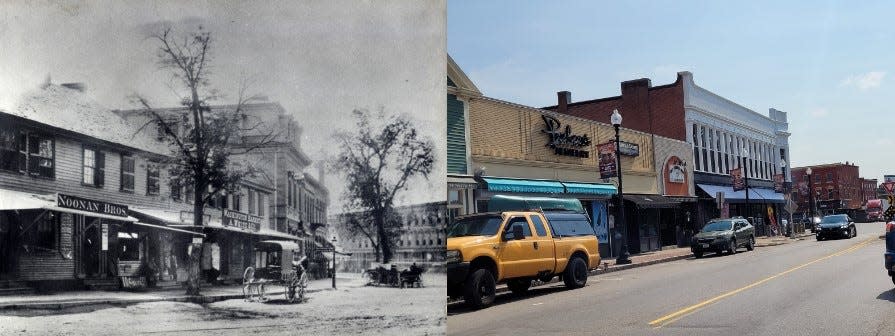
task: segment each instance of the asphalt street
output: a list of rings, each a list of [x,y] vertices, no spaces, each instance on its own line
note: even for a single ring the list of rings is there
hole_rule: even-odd
[[[448,306],[447,335],[557,335],[580,334],[615,335],[895,335],[895,287],[883,268],[884,241],[878,237],[884,232],[884,223],[858,223],[856,238],[816,241],[813,236],[783,245],[755,249],[752,253],[742,249],[735,255],[708,255],[701,259],[688,259],[591,277],[586,288],[570,291],[559,285],[537,288],[523,298],[508,294],[499,296],[494,307],[472,312],[460,303]]]

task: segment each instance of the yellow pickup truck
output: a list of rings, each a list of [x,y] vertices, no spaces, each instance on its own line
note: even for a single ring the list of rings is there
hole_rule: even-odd
[[[597,268],[600,262],[597,239],[590,221],[584,211],[564,210],[537,210],[489,212],[460,217],[449,227],[447,246],[448,295],[453,298],[463,297],[466,303],[476,308],[486,307],[494,303],[496,284],[505,283],[514,294],[526,293],[533,280],[549,281],[556,276],[561,276],[566,286],[571,289],[583,287],[586,283],[589,270]]]

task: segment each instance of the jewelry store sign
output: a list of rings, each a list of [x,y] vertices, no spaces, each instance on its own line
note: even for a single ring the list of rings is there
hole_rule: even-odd
[[[591,140],[587,134],[580,135],[572,134],[570,125],[563,126],[557,118],[547,115],[541,115],[545,124],[544,128],[541,132],[546,133],[549,139],[546,146],[552,148],[556,155],[569,156],[583,158],[589,158],[590,152],[586,149],[592,144]]]
[[[260,231],[261,224],[264,218],[254,215],[223,209],[223,226],[229,226],[252,231],[256,232]]]

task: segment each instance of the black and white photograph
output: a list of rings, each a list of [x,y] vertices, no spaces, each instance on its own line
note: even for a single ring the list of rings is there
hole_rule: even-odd
[[[0,3],[0,187],[0,334],[7,335],[323,335],[442,335],[446,333],[446,228],[454,213],[447,204],[447,104],[446,1],[166,1],[11,1]]]

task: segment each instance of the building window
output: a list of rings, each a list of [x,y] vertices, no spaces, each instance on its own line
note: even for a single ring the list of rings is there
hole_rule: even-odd
[[[158,195],[160,190],[159,183],[159,175],[160,177],[159,167],[155,164],[147,164],[147,195]]]
[[[191,184],[186,184],[184,187],[185,199],[187,204],[193,204],[194,198],[194,186]]]
[[[242,211],[241,203],[241,199],[242,195],[238,192],[233,195],[233,205],[232,203],[233,210],[238,211]],[[251,213],[251,205],[249,205],[249,213]],[[251,191],[248,192],[251,193]]]
[[[14,129],[10,127],[2,127],[0,130],[0,169],[23,173],[27,173],[32,176],[36,176],[50,178],[54,178],[54,141],[52,138],[33,133],[29,134]]]
[[[135,183],[135,160],[133,156],[129,155],[121,154],[121,167],[120,190],[122,191],[133,192]]]
[[[101,151],[85,147],[83,150],[83,175],[82,180],[83,184],[99,187],[104,186],[104,169],[105,165],[104,160],[104,153]]]
[[[252,190],[248,190],[248,209],[247,209],[249,214],[254,214],[256,213],[255,208],[256,207],[255,192]]]
[[[181,194],[183,187],[181,184],[179,179],[175,179],[175,180],[171,185],[171,199],[176,202],[180,202],[182,198]]]
[[[264,208],[264,194],[258,192],[257,197],[257,214],[260,216],[264,216],[265,213]]]

